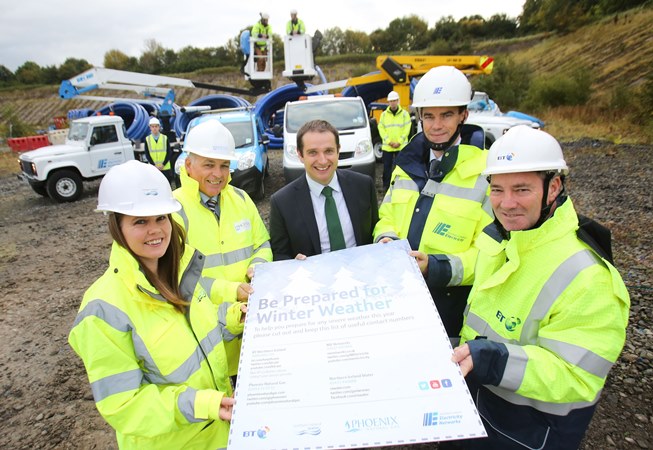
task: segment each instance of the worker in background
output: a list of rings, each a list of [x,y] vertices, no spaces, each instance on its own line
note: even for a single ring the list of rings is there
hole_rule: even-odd
[[[303,125],[297,133],[297,153],[306,170],[305,176],[301,176],[274,194],[271,199],[270,222],[271,245],[275,260],[296,258],[301,259],[305,257],[372,243],[372,233],[378,218],[378,208],[374,181],[370,176],[347,170],[337,170],[340,147],[338,130],[325,120],[312,120]]]
[[[245,306],[239,303],[218,305],[205,300],[207,293],[198,283],[204,260],[199,252],[184,244],[184,232],[172,219],[171,214],[180,208],[165,177],[151,165],[132,160],[109,169],[99,188],[97,210],[108,214],[109,228],[113,240],[108,270],[86,291],[69,337],[70,345],[83,361],[98,411],[115,431],[118,447],[122,449],[203,448],[225,448],[228,440],[230,419],[234,401],[227,371],[227,360],[223,342],[242,332]]]
[[[250,39],[254,39],[255,43],[254,48],[257,71],[265,71],[267,62],[268,48],[268,41],[272,39],[272,31],[271,27],[268,23],[269,17],[269,13],[262,12],[260,15],[260,19],[252,28],[250,35]]]
[[[380,207],[380,219],[374,230],[375,242],[386,242],[392,239],[408,239],[447,332],[453,343],[457,343],[462,323],[462,315],[473,280],[477,251],[474,246],[476,238],[493,219],[488,196],[488,183],[482,174],[487,158],[482,149],[461,143],[460,132],[468,114],[466,108],[472,96],[471,85],[463,73],[451,66],[441,66],[429,70],[419,81],[414,90],[413,105],[418,109],[423,131],[415,136],[396,158],[396,167],[392,175],[390,187]]]
[[[209,277],[204,285],[206,291],[225,301],[247,301],[252,289],[249,283],[254,274],[254,265],[272,260],[268,233],[255,205],[246,192],[229,184],[230,178],[230,161],[237,159],[233,135],[218,120],[208,120],[193,127],[188,133],[183,144],[188,156],[180,170],[181,186],[172,193],[183,207],[173,216],[186,232],[187,243],[201,251],[206,257],[203,273],[203,277]],[[241,341],[240,337],[226,344],[229,361],[229,374],[234,377],[237,372]]]
[[[167,136],[161,132],[161,122],[153,116],[149,121],[150,134],[145,139],[144,154],[148,163],[153,165],[162,172],[171,185],[174,183],[174,175],[171,162],[173,156]]]
[[[619,356],[625,341],[625,331],[629,315],[629,296],[621,277],[610,261],[611,249],[589,232],[588,222],[601,226],[585,218],[581,223],[570,198],[566,196],[564,182],[568,169],[558,142],[546,132],[519,125],[510,129],[490,147],[485,175],[490,177],[491,202],[496,219],[476,241],[480,250],[474,282],[461,336],[462,345],[454,350],[453,360],[459,363],[488,433],[488,438],[465,442],[469,449],[577,449],[590,422],[609,370]]]
[[[384,191],[386,191],[389,187],[391,175],[394,169],[396,155],[407,145],[412,123],[409,113],[400,106],[400,98],[397,92],[393,91],[388,94],[387,98],[389,105],[382,113],[379,119],[378,128],[379,134],[382,140],[382,147],[383,175],[382,179]]]
[[[286,31],[287,35],[300,35],[305,34],[306,30],[305,31],[305,26],[303,21],[297,17],[297,10],[293,8],[290,12],[291,19],[287,22]]]

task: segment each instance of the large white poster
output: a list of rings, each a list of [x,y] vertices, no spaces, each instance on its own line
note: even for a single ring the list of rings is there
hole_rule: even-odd
[[[485,436],[485,432],[458,366],[450,361],[452,349],[427,287],[414,259],[408,255],[408,241],[397,241],[386,244],[374,244],[311,257],[304,261],[291,260],[257,266],[245,327],[228,449],[292,449],[359,448],[480,437]]]

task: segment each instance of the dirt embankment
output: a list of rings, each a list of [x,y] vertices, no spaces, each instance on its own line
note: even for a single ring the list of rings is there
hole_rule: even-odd
[[[0,334],[0,448],[15,449],[116,449],[113,433],[96,411],[82,364],[67,344],[67,336],[84,291],[107,267],[110,242],[104,216],[94,213],[98,183],[88,184],[82,200],[72,204],[56,204],[35,194],[5,170],[0,172]],[[653,184],[650,173],[653,162],[653,148],[641,146],[617,146],[590,140],[564,146],[572,172],[569,189],[578,210],[612,227],[616,262],[630,291],[632,304],[626,347],[610,375],[600,403],[582,448],[587,450],[653,448],[653,289],[652,235],[650,229],[653,222]],[[271,175],[267,182],[267,197],[258,203],[264,221],[268,221],[269,195],[283,185],[280,151],[271,151]],[[428,444],[409,448],[434,449],[438,445]],[[13,159],[0,153],[0,160]]]

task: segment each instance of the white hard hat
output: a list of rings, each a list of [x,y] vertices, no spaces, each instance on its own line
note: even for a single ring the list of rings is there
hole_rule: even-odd
[[[263,13],[260,13],[261,19],[269,19],[269,14],[265,12],[261,12]]]
[[[464,74],[459,70],[452,66],[441,66],[430,69],[425,75],[423,75],[415,87],[413,95],[413,107],[436,107],[459,106],[465,106],[470,103],[472,95],[472,90],[471,85]]]
[[[112,212],[135,216],[154,216],[168,214],[180,210],[182,205],[173,196],[168,180],[155,166],[134,160],[130,160],[122,164],[112,167],[103,178],[99,188],[97,211],[104,212]]]
[[[153,125],[157,125],[160,126],[160,122],[157,118],[153,117],[149,119],[149,126]]]
[[[291,15],[295,15],[297,14],[297,10],[295,9],[291,9],[290,12]]]
[[[393,91],[388,94],[387,99],[388,101],[392,101],[399,100],[400,98],[399,94],[395,91]]]
[[[488,175],[508,173],[550,171],[554,171],[567,175],[568,169],[560,145],[554,137],[544,131],[524,125],[519,125],[510,129],[502,136],[493,143],[488,152],[487,166],[483,174]]]
[[[183,147],[184,151],[208,158],[223,160],[237,160],[238,156],[235,153],[235,141],[230,131],[217,120],[207,120],[195,126],[190,130],[185,138]]]

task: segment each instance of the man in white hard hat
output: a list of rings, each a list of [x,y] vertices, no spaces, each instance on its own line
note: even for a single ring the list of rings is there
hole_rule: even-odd
[[[144,149],[144,153],[148,163],[153,165],[159,169],[166,177],[171,185],[173,184],[174,174],[171,166],[172,152],[166,135],[161,133],[161,122],[153,116],[149,121],[150,134],[145,138]]]
[[[209,119],[193,127],[188,133],[183,144],[188,156],[180,170],[181,186],[172,193],[183,207],[174,217],[186,231],[188,243],[203,253],[206,258],[203,275],[212,279],[203,287],[210,293],[216,292],[223,301],[246,301],[252,291],[248,283],[252,278],[255,265],[273,260],[268,233],[255,205],[246,192],[229,184],[230,178],[230,162],[237,159],[234,140],[229,130],[217,120]],[[239,339],[227,344],[230,375],[235,376],[237,371],[240,343]]]
[[[306,30],[305,31],[305,26],[303,21],[297,17],[297,10],[293,8],[290,12],[291,19],[287,22],[286,31],[287,35],[298,35],[305,34]]]
[[[384,191],[388,189],[390,184],[391,175],[394,169],[396,155],[407,145],[411,127],[411,121],[410,114],[400,106],[400,96],[395,90],[388,94],[387,98],[389,106],[383,111],[379,119],[378,128],[379,134],[382,140],[382,150],[383,174],[382,179]]]
[[[491,146],[484,174],[490,178],[491,200],[496,219],[476,241],[480,251],[477,262],[476,275],[461,335],[463,344],[454,350],[453,360],[459,363],[488,433],[488,438],[464,443],[467,448],[490,449],[577,449],[589,424],[609,370],[622,350],[629,313],[629,296],[621,277],[612,264],[609,244],[597,231],[608,231],[586,217],[580,221],[570,198],[566,196],[564,182],[568,169],[558,142],[548,133],[520,125],[511,129]]]
[[[268,48],[268,41],[272,39],[272,29],[268,22],[269,20],[269,14],[263,11],[260,15],[260,19],[252,28],[250,34],[250,39],[253,39],[255,43],[254,48],[257,71],[265,71],[267,62]]]
[[[390,187],[380,207],[380,219],[374,231],[376,242],[392,239],[407,239],[418,262],[449,337],[456,344],[462,324],[462,315],[473,280],[477,251],[474,246],[476,238],[493,219],[488,197],[488,183],[481,173],[485,166],[486,155],[482,149],[461,143],[460,133],[467,116],[467,106],[472,96],[471,85],[463,73],[451,66],[442,66],[431,69],[420,80],[414,90],[413,105],[418,109],[423,128],[397,156]]]

